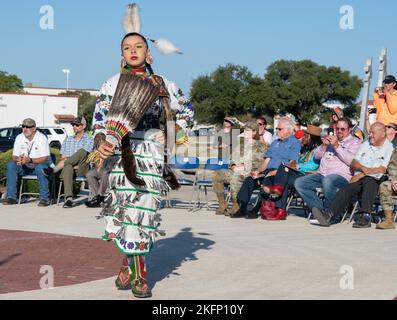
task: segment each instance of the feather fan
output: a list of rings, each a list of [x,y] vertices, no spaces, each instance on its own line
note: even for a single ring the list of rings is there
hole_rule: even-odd
[[[111,147],[121,146],[122,155],[122,165],[127,178],[131,183],[139,185],[145,185],[144,181],[140,179],[136,176],[137,168],[134,155],[130,147],[128,134],[136,129],[140,122],[143,116],[159,95],[160,87],[150,78],[144,78],[130,74],[121,74],[107,119],[107,127],[106,144]],[[88,157],[88,162],[99,162],[99,153],[96,151]]]

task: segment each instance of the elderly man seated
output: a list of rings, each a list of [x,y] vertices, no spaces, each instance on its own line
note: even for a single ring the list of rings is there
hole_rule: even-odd
[[[355,157],[361,145],[360,140],[356,138],[352,135],[352,124],[349,118],[342,118],[337,121],[336,136],[331,133],[322,139],[323,145],[317,148],[314,155],[317,160],[321,159],[320,166],[317,174],[307,176],[300,178],[295,181],[295,188],[311,210],[313,214],[319,210],[322,212],[329,211],[332,202],[338,190],[349,184],[352,177],[351,164]],[[319,197],[318,188],[322,188],[324,195],[324,200]]]
[[[355,170],[355,174],[348,185],[340,189],[335,196],[329,212],[321,210],[317,208],[313,208],[313,215],[319,222],[323,226],[329,227],[333,216],[335,222],[342,215],[355,196],[360,200],[361,206],[360,210],[361,216],[353,226],[355,228],[367,228],[371,227],[371,217],[372,207],[379,190],[379,186],[382,182],[394,149],[392,143],[387,139],[385,126],[381,123],[376,123],[371,126],[369,134],[369,141],[364,142],[351,165],[352,169]]]
[[[239,205],[239,210],[231,218],[241,218],[245,217],[254,219],[258,217],[256,209],[248,215],[247,207],[254,190],[259,189],[261,185],[270,186],[274,186],[274,177],[280,165],[284,163],[288,163],[292,161],[297,161],[299,157],[301,147],[301,143],[294,135],[294,128],[290,121],[283,119],[278,124],[276,129],[278,138],[271,144],[258,170],[251,173],[251,177],[245,179],[237,197]]]
[[[263,159],[263,158],[268,146],[260,141],[259,131],[257,126],[252,124],[247,124],[244,133],[244,156],[240,158],[241,144],[235,146],[233,154],[234,156],[238,152],[236,161],[232,161],[230,168],[226,170],[215,171],[213,175],[213,189],[217,196],[219,202],[219,206],[216,212],[217,215],[224,215],[228,216],[233,215],[239,210],[239,206],[237,202],[237,195],[245,178],[253,171],[258,169]],[[233,205],[230,211],[227,210],[228,206],[224,197],[224,184],[230,184],[231,192],[231,198],[233,202]],[[235,158],[233,155],[232,160]]]
[[[41,207],[49,206],[49,182],[47,178],[43,173],[43,169],[48,168],[50,156],[49,144],[46,136],[37,130],[35,121],[32,119],[25,119],[22,124],[23,132],[15,140],[12,159],[7,165],[7,199],[2,203],[5,205],[13,205],[17,203],[17,186],[19,177],[30,174],[36,174],[39,182],[40,201],[38,205]]]
[[[66,139],[62,145],[61,151],[62,157],[60,162],[54,169],[50,168],[43,171],[47,174],[55,173],[62,170],[61,177],[64,183],[65,203],[63,207],[66,208],[73,208],[73,180],[74,176],[85,176],[89,168],[88,164],[86,161],[89,154],[93,149],[94,142],[92,137],[88,136],[85,131],[87,123],[84,117],[79,117],[72,121],[73,130],[75,135]]]

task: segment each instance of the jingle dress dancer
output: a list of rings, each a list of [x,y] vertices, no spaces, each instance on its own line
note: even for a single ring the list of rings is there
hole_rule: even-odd
[[[136,32],[130,32],[122,39],[122,68],[121,73],[111,78],[103,85],[97,102],[93,119],[93,128],[96,134],[100,132],[105,132],[109,135],[110,126],[107,120],[112,109],[112,102],[121,78],[124,74],[131,74],[156,84],[159,88],[158,98],[141,117],[135,129],[128,134],[129,157],[135,157],[136,175],[140,183],[136,184],[128,179],[121,149],[126,147],[121,144],[112,148],[103,144],[99,149],[100,156],[106,169],[111,170],[109,181],[110,194],[106,201],[101,215],[106,221],[106,227],[103,239],[107,241],[114,241],[117,247],[125,256],[116,284],[120,290],[131,290],[136,298],[146,298],[151,296],[151,291],[147,282],[145,257],[152,250],[156,237],[165,233],[159,230],[161,219],[159,211],[162,194],[171,188],[163,178],[165,162],[164,158],[165,142],[164,133],[160,129],[160,117],[166,106],[174,112],[182,111],[185,107],[181,102],[184,98],[176,88],[175,84],[162,77],[154,75],[150,65],[151,59],[148,43],[145,37]]]

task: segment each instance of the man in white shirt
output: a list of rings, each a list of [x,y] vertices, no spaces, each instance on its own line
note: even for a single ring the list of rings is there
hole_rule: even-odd
[[[371,228],[371,217],[372,207],[379,190],[379,186],[382,182],[392,155],[394,148],[391,142],[387,138],[385,125],[378,122],[371,126],[369,134],[369,140],[363,143],[350,167],[356,172],[348,185],[340,189],[336,195],[331,205],[330,212],[321,212],[321,210],[313,210],[313,214],[322,226],[330,226],[332,217],[336,218],[342,214],[354,196],[358,196],[361,204],[360,210],[361,216],[353,226],[355,228]]]
[[[49,182],[44,173],[43,174],[43,169],[48,168],[50,159],[50,155],[49,144],[46,136],[37,130],[35,121],[32,119],[25,119],[22,124],[23,132],[15,140],[12,160],[7,165],[7,199],[2,203],[5,205],[13,205],[17,203],[17,186],[19,177],[31,174],[37,175],[39,184],[40,194],[40,198],[39,207],[45,207],[49,205]]]

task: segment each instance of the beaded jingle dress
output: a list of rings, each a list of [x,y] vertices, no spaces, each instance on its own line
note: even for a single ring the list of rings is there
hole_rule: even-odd
[[[168,99],[172,112],[180,112],[184,107],[184,98],[180,90],[175,90],[176,86],[165,78],[150,74],[143,68],[135,69],[127,67],[122,69],[122,74],[130,74],[149,79],[157,83],[160,89],[158,97],[142,117],[137,127],[133,132],[129,132],[130,151],[135,159],[137,177],[145,183],[137,185],[131,182],[127,177],[123,166],[120,148],[116,148],[115,154],[105,162],[105,168],[110,171],[109,186],[110,192],[100,216],[106,220],[106,226],[103,239],[107,241],[113,241],[117,247],[125,256],[122,268],[116,282],[118,289],[132,289],[135,296],[147,296],[149,290],[147,286],[145,257],[152,249],[157,236],[165,234],[159,229],[161,222],[161,215],[159,211],[162,195],[170,189],[163,177],[165,163],[164,156],[165,147],[156,141],[155,137],[160,131],[160,120],[163,109],[163,100]],[[110,79],[102,86],[101,93],[98,98],[93,118],[93,128],[96,133],[109,131],[107,120],[112,103],[121,75],[119,74]]]

